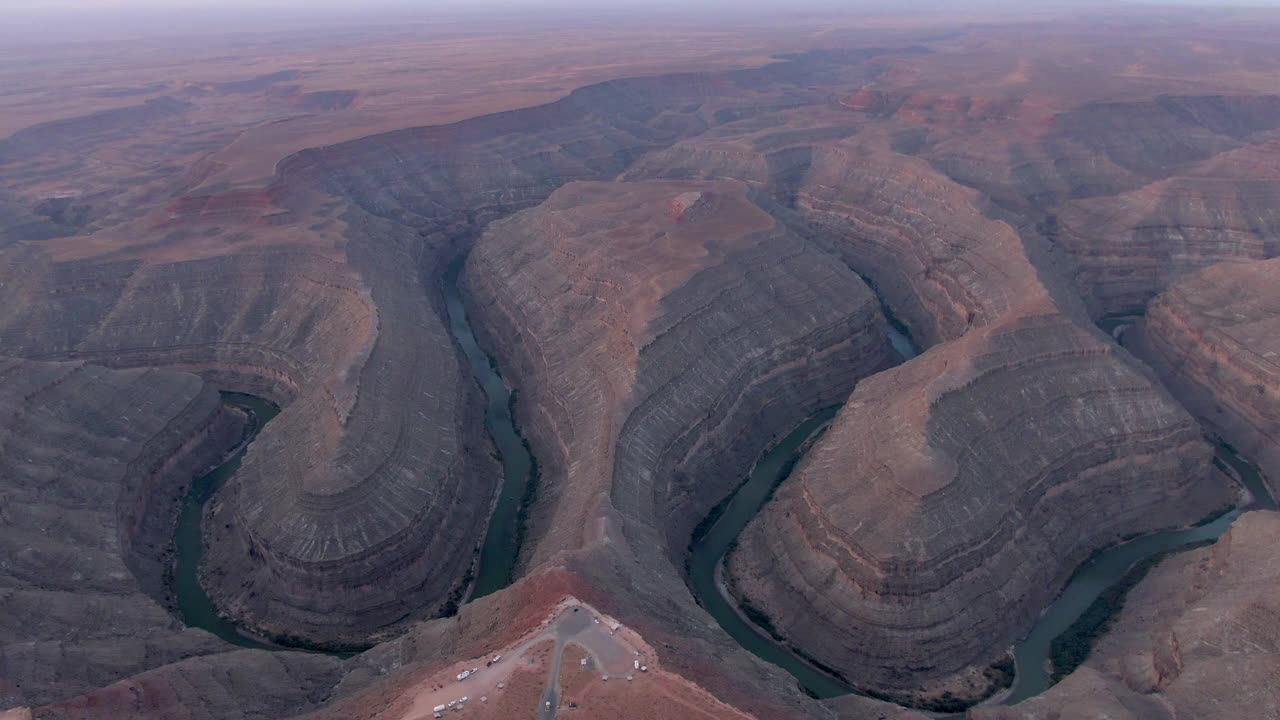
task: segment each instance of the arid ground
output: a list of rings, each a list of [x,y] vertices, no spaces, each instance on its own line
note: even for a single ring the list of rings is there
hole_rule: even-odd
[[[50,33],[0,47],[0,718],[272,718],[420,720],[427,718],[919,718],[960,712],[974,718],[1280,718],[1280,520],[1280,355],[1280,10],[1042,5],[1011,11],[629,11],[391,19],[59,40]],[[717,529],[734,532],[709,566],[692,560]],[[821,433],[789,437],[820,415]],[[1059,620],[1050,649],[1031,648]]]

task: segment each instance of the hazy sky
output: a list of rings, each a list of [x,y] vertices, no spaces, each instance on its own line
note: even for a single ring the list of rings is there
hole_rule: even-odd
[[[275,9],[349,11],[393,8],[417,10],[425,14],[437,9],[512,7],[536,8],[542,6],[595,8],[628,5],[642,7],[653,4],[652,0],[0,0],[0,12],[71,10],[83,11],[134,10],[142,9],[167,11],[200,9],[243,10]],[[754,2],[738,0],[683,0],[679,4],[691,7],[710,5],[732,7],[744,5],[775,6],[817,5],[823,3],[812,0],[796,2],[760,0]],[[1166,4],[1224,6],[1280,5],[1280,0],[1138,0],[1146,4]],[[832,6],[880,5],[887,8],[912,3],[895,0],[841,2],[829,0],[825,4]],[[1043,4],[1045,0],[1008,0],[1009,7]],[[946,4],[954,7],[975,4],[989,5],[994,3],[956,0]],[[1061,5],[1070,4],[1070,0],[1060,0],[1052,4]]]
[[[130,36],[291,29],[337,24],[386,23],[409,20],[426,23],[469,16],[483,16],[517,24],[523,18],[541,18],[551,23],[554,11],[577,7],[578,17],[614,16],[627,12],[684,17],[719,11],[726,22],[742,22],[772,14],[792,15],[807,10],[825,10],[864,15],[891,15],[963,10],[978,15],[997,16],[1002,8],[1020,12],[1030,9],[1091,7],[1098,9],[1134,4],[1233,6],[1280,6],[1280,0],[1101,0],[0,0],[0,37],[36,43],[53,39],[73,40],[102,35]]]

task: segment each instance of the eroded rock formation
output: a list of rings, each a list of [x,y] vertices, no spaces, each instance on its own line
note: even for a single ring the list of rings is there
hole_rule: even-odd
[[[735,137],[727,128],[679,144],[640,162],[627,177],[738,177],[752,184],[756,196],[775,216],[867,277],[919,342],[937,347],[925,357],[879,376],[855,393],[843,415],[857,412],[858,423],[845,419],[820,443],[827,453],[824,469],[806,463],[806,479],[821,477],[826,495],[800,500],[795,489],[786,490],[742,542],[729,569],[743,597],[799,650],[866,689],[913,699],[980,696],[998,677],[982,670],[1025,630],[1082,559],[1133,528],[1188,523],[1227,504],[1228,492],[1207,483],[1208,452],[1193,421],[1135,364],[1086,327],[1084,307],[1057,278],[1031,262],[1034,251],[1011,224],[995,219],[989,200],[924,161],[896,153],[897,136],[805,108],[816,129],[783,133],[770,126]],[[1055,561],[1024,564],[1010,554],[1028,551],[1024,525],[1033,515],[1040,528],[1070,527],[1068,543],[1043,535],[1034,551]],[[1079,518],[1057,504],[1070,492],[1081,498]],[[926,485],[898,492],[897,472]],[[982,498],[978,507],[950,507],[961,498]],[[859,493],[860,487],[887,494],[878,502]],[[985,606],[992,615],[964,611],[971,606]]]
[[[51,260],[32,251],[15,250],[7,260],[28,269],[7,286],[2,335],[9,352],[38,357],[83,358],[114,366],[165,366],[198,372],[221,387],[263,394],[287,407],[258,440],[231,488],[235,505],[209,524],[218,540],[210,557],[217,579],[204,578],[213,595],[266,632],[362,643],[367,633],[418,611],[438,609],[461,582],[494,484],[481,433],[463,427],[478,422],[445,330],[436,322],[437,343],[428,346],[426,333],[403,329],[415,342],[393,342],[386,334],[430,307],[420,290],[397,296],[386,289],[381,305],[350,268],[316,254],[288,251],[216,257],[157,264],[138,261]]]
[[[820,108],[780,113],[777,122],[816,124],[814,130],[779,132],[775,129],[734,134],[723,128],[714,138],[698,137],[645,159],[627,174],[631,177],[734,177],[757,187],[759,199],[775,217],[821,247],[825,247],[871,283],[883,301],[923,347],[954,338],[1047,295],[1034,267],[1028,262],[1021,237],[1009,224],[985,216],[983,197],[920,160],[892,151],[892,140],[881,131],[863,129],[846,117],[828,117]]]
[[[1058,314],[1039,314],[987,326],[861,384],[826,435],[742,537],[728,564],[733,588],[746,604],[767,616],[778,635],[869,690],[910,697],[981,695],[990,683],[981,671],[1026,630],[1079,564],[1095,550],[1132,533],[1191,523],[1231,500],[1227,490],[1207,480],[1210,451],[1194,421],[1121,352]]]
[[[1262,43],[1185,42],[1167,25],[1134,43],[1144,24],[1129,24],[1122,44],[1107,33],[1035,26],[912,37],[893,53],[864,49],[811,52],[753,70],[656,76],[594,84],[549,105],[334,144],[330,134],[279,163],[268,187],[236,185],[261,173],[226,168],[201,97],[264,97],[337,116],[380,102],[378,92],[306,91],[321,67],[182,87],[183,96],[37,126],[0,144],[0,337],[6,354],[193,371],[212,386],[257,392],[285,405],[212,507],[205,581],[219,607],[258,632],[341,645],[405,633],[345,667],[330,659],[258,652],[186,659],[36,713],[283,718],[315,709],[340,677],[336,715],[386,711],[377,701],[418,666],[479,653],[566,594],[587,598],[648,637],[665,666],[758,717],[883,717],[890,708],[862,697],[813,704],[788,676],[737,647],[695,604],[680,575],[690,531],[770,443],[815,408],[844,400],[857,379],[889,363],[876,304],[854,273],[863,275],[931,353],[860,388],[836,427],[743,541],[760,555],[734,557],[740,592],[778,617],[775,629],[861,686],[905,697],[918,688],[980,692],[982,669],[1031,620],[1085,554],[1120,535],[1192,520],[1220,507],[1225,491],[1202,481],[1207,453],[1192,424],[1144,373],[1087,326],[1087,315],[1135,308],[1183,274],[1217,261],[1274,255],[1275,70]],[[520,394],[516,407],[542,468],[517,584],[448,619],[407,622],[451,610],[463,593],[497,480],[476,394],[449,341],[438,285],[445,266],[483,233],[464,277],[477,329]],[[122,674],[178,658],[168,651],[119,665]],[[1190,53],[1204,71],[1190,79],[1168,60]],[[131,168],[130,183],[93,169],[119,163]],[[1116,682],[1091,669],[1084,681]]]
[[[1,359],[0,364],[0,574],[0,708],[58,701],[162,664],[227,649],[226,644],[203,631],[185,627],[169,612],[166,579],[172,560],[173,531],[182,498],[193,474],[203,471],[239,440],[245,416],[224,406],[217,391],[194,375],[164,370],[113,370],[77,362],[52,363]]]
[[[203,579],[218,607],[260,634],[327,644],[359,644],[391,633],[406,620],[450,611],[463,595],[499,474],[480,420],[481,407],[448,337],[437,280],[445,264],[487,221],[539,202],[567,180],[615,176],[638,156],[717,123],[715,97],[750,98],[793,81],[801,64],[784,62],[781,71],[645,78],[589,86],[549,105],[437,127],[406,130],[299,153],[279,164],[273,185],[259,191],[207,189],[175,196],[132,228],[157,239],[141,244],[126,231],[92,240],[10,246],[5,254],[0,335],[11,353],[40,358],[83,358],[113,366],[160,365],[199,372],[219,386],[255,392],[282,403],[284,410],[259,437],[243,466],[213,504]],[[815,60],[823,72],[858,72],[865,50]],[[78,136],[97,150],[116,136]],[[193,166],[191,183],[205,170]]]
[[[600,534],[601,503],[608,502],[619,515],[632,544],[657,547],[678,562],[693,526],[732,487],[732,468],[744,469],[757,449],[814,410],[839,401],[857,379],[889,364],[891,356],[875,299],[856,276],[779,225],[749,200],[741,183],[724,181],[701,183],[568,184],[539,207],[491,226],[468,261],[466,285],[475,301],[478,324],[521,396],[517,409],[541,466],[540,490],[532,521],[534,545],[527,558],[533,564]]]
[[[1151,303],[1146,316],[1125,340],[1130,347],[1159,373],[1171,390],[1206,425],[1260,466],[1274,493],[1280,490],[1280,259],[1256,262],[1218,264],[1182,279]]]
[[[32,716],[41,720],[89,720],[106,717],[145,720],[269,720],[299,715],[323,706],[341,676],[343,662],[333,657],[310,653],[239,650],[203,657],[193,657],[145,672],[74,698],[37,709]]]
[[[1086,664],[1042,695],[1008,708],[977,708],[970,715],[979,720],[1036,720],[1108,717],[1130,720],[1165,720],[1176,717],[1215,718],[1274,717],[1280,709],[1280,687],[1273,681],[1280,670],[1280,593],[1280,561],[1274,551],[1276,538],[1280,536],[1280,513],[1259,511],[1244,514],[1215,545],[1166,558],[1129,594],[1117,622],[1099,642]]]
[[[1224,260],[1258,260],[1280,254],[1280,171],[1280,142],[1270,141],[1223,153],[1194,166],[1186,174],[1160,180],[1123,194],[1075,201],[1055,216],[1055,239],[1074,257],[1078,267],[1073,278],[1091,307],[1098,313],[1136,312],[1178,277]]]

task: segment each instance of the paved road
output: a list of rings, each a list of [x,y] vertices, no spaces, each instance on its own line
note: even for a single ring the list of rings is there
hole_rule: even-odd
[[[594,613],[576,608],[562,614],[554,626],[554,634],[556,642],[547,683],[539,699],[536,717],[540,720],[555,720],[559,705],[559,678],[564,650],[567,643],[590,631],[595,627],[603,627],[594,621]]]
[[[502,650],[503,661],[491,667],[484,664],[488,657],[473,658],[469,663],[458,663],[449,669],[442,684],[427,683],[415,693],[411,704],[401,720],[429,720],[434,714],[433,707],[468,695],[473,703],[480,697],[501,692],[497,685],[509,681],[518,661],[532,648],[548,640],[555,642],[545,686],[537,702],[534,717],[538,720],[554,720],[562,700],[559,693],[559,676],[565,648],[570,644],[581,646],[592,659],[592,671],[618,678],[630,673],[636,660],[645,662],[624,630],[614,634],[610,629],[612,622],[585,604],[560,608],[543,629]],[[450,676],[472,664],[480,668],[479,672],[457,682]],[[11,720],[1,712],[0,720]]]
[[[563,643],[558,643],[553,658],[553,664],[546,687],[539,698],[536,717],[540,720],[554,720],[559,707],[558,676],[564,647]]]

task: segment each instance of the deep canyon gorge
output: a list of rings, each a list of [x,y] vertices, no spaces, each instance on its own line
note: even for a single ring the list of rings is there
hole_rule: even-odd
[[[1280,717],[1280,515],[1280,263],[1280,13],[1130,9],[983,23],[787,25],[774,34],[735,27],[696,55],[682,45],[662,64],[639,38],[619,38],[616,65],[593,64],[546,87],[516,50],[475,93],[494,105],[433,120],[395,69],[352,91],[342,70],[307,64],[308,44],[239,75],[216,63],[188,79],[119,89],[75,115],[18,73],[0,74],[5,90],[52,116],[13,127],[0,149],[0,718],[427,718],[439,698],[469,697],[446,716],[909,719],[959,712],[976,719]],[[375,45],[384,30],[351,31],[344,54]],[[455,46],[394,51],[447,64]]]

